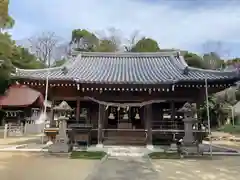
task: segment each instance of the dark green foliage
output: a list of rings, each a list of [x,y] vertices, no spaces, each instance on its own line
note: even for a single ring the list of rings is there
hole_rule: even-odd
[[[158,45],[157,41],[154,40],[149,38],[143,38],[140,40],[132,47],[131,52],[156,52],[160,51],[160,49]]]
[[[105,152],[99,151],[73,151],[70,156],[71,159],[92,159],[99,160],[103,158],[106,154]]]
[[[236,134],[240,134],[240,125],[232,126],[234,125],[229,124],[224,126],[223,126],[218,129],[218,131],[222,131],[227,133]]]
[[[170,153],[166,152],[153,152],[149,154],[149,157],[152,159],[179,159],[181,158],[179,154],[175,152],[168,152]]]
[[[44,65],[39,61],[36,58],[33,54],[30,54],[28,50],[20,46],[17,46],[13,40],[12,41],[11,36],[6,33],[5,34],[1,33],[0,34],[0,61],[1,59],[0,66],[0,80],[1,88],[0,93],[2,94],[9,83],[10,78],[10,74],[15,72],[15,67],[19,68],[28,69],[44,68]]]

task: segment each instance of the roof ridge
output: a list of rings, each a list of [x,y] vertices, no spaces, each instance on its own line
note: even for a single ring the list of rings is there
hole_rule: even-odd
[[[46,68],[34,69],[25,69],[17,68],[16,66],[16,72],[20,71],[25,72],[32,72],[37,71],[42,72],[54,70],[58,70],[61,69],[61,66],[57,67]]]
[[[165,52],[81,52],[80,54],[83,56],[111,56],[109,57],[113,56],[130,57],[152,57],[169,56],[174,56],[178,55],[179,51],[170,51],[172,52],[167,51]]]
[[[235,70],[230,70],[224,71],[226,70],[220,70],[206,69],[199,68],[188,66],[189,70],[196,71],[206,72],[213,73],[232,73],[237,72],[236,68]]]
[[[230,70],[226,71],[220,70],[204,69],[200,68],[192,67],[188,65],[183,56],[179,56],[179,61],[177,64],[175,60],[174,62],[173,60],[174,64],[175,62],[177,66],[178,64],[178,66],[182,64],[183,68],[180,69],[185,70],[183,69],[188,68],[188,70],[195,71],[195,72],[197,71],[211,73],[221,73],[219,74],[226,73],[233,73],[237,71],[235,70]]]
[[[42,72],[51,71],[60,70],[65,67],[72,67],[75,63],[76,62],[75,59],[77,58],[71,58],[69,59],[63,64],[61,66],[55,67],[42,68],[36,69],[23,69],[15,67],[16,69],[16,73],[17,71],[28,72],[32,72],[37,71]]]

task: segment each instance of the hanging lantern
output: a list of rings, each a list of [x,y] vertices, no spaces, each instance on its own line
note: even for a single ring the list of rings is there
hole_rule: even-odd
[[[128,120],[129,118],[128,113],[127,113],[129,109],[129,107],[127,107],[125,111],[124,109],[124,113],[125,113],[123,117],[124,120]]]
[[[123,117],[124,120],[128,120],[129,118],[127,113],[125,113]]]
[[[136,112],[135,119],[139,120],[140,118],[140,116],[138,112],[138,109],[136,109]]]
[[[111,119],[115,119],[115,117],[113,113],[110,113],[108,118]]]
[[[111,111],[109,115],[108,119],[115,119],[115,117],[113,113],[113,109],[111,107]]]
[[[135,119],[139,120],[140,118],[140,116],[138,112],[135,116]]]

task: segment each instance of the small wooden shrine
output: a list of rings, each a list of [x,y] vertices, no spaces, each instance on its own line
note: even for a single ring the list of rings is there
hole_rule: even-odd
[[[39,117],[40,112],[43,107],[43,103],[44,99],[41,93],[40,92],[30,88],[26,85],[14,84],[7,89],[4,95],[0,97],[0,106],[4,113],[4,115],[0,124],[3,125],[6,123],[11,123],[16,124],[25,123],[25,121],[32,121],[37,120],[35,119]]]

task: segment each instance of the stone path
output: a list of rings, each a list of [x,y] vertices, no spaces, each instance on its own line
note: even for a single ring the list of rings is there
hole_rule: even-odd
[[[148,158],[134,157],[110,157],[97,168],[96,171],[91,174],[86,180],[131,180],[148,180],[152,179],[153,180],[157,180],[158,178],[158,174],[153,168],[151,163]]]

